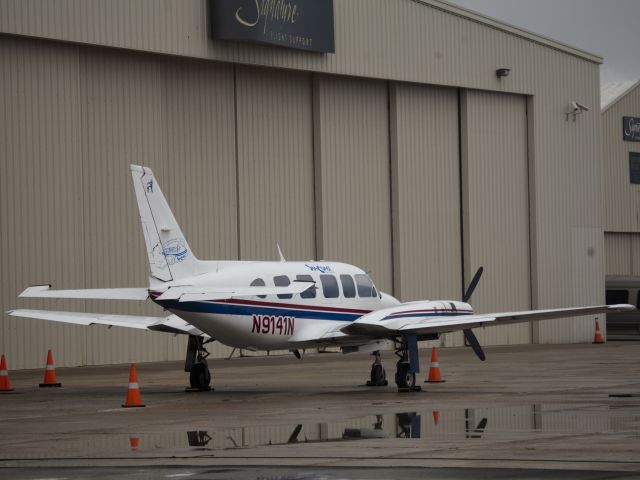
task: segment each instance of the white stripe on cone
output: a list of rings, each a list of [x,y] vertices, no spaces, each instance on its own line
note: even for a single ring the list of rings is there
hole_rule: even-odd
[[[139,389],[139,387],[138,383],[129,383],[129,387],[127,388],[132,389]]]

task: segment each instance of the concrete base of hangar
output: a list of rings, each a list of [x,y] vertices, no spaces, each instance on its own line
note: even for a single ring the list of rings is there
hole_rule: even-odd
[[[54,392],[38,389],[42,371],[9,372],[15,392],[2,396],[0,452],[0,473],[22,468],[116,467],[157,468],[162,466],[209,467],[303,467],[307,468],[398,467],[494,468],[640,471],[640,444],[628,440],[638,435],[639,398],[609,397],[613,394],[640,395],[640,367],[637,363],[640,341],[597,345],[539,345],[487,348],[487,361],[481,364],[467,348],[441,350],[440,365],[446,383],[426,386],[421,393],[399,394],[393,385],[385,388],[364,388],[372,357],[365,355],[312,354],[299,361],[292,357],[250,358],[211,361],[216,392],[193,395],[183,393],[186,378],[179,362],[144,364],[137,366],[145,409],[120,409],[127,385],[128,365],[58,369],[58,376],[65,387]],[[428,364],[424,358],[421,382],[425,379]],[[393,355],[385,354],[386,366],[392,366]]]

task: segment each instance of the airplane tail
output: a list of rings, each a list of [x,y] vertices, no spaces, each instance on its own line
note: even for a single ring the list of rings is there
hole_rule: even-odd
[[[150,265],[150,283],[173,281],[204,273],[203,264],[193,254],[150,168],[134,165],[130,165],[136,197]]]

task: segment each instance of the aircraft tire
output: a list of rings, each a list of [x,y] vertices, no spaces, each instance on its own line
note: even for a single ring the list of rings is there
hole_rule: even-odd
[[[208,389],[211,381],[211,377],[210,372],[207,365],[202,362],[194,364],[190,371],[190,384],[192,388],[199,389]]]
[[[398,362],[397,367],[395,378],[396,385],[400,389],[413,389],[415,386],[415,373],[410,370],[410,366],[408,362]]]

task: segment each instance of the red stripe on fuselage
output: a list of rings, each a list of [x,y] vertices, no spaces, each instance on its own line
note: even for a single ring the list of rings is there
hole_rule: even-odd
[[[277,308],[300,310],[313,310],[326,312],[347,313],[364,315],[371,312],[371,310],[364,310],[332,307],[316,306],[312,306],[299,304],[279,303],[246,300],[234,299],[224,299],[220,300],[208,300],[209,303],[222,303],[242,305],[246,305]]]

